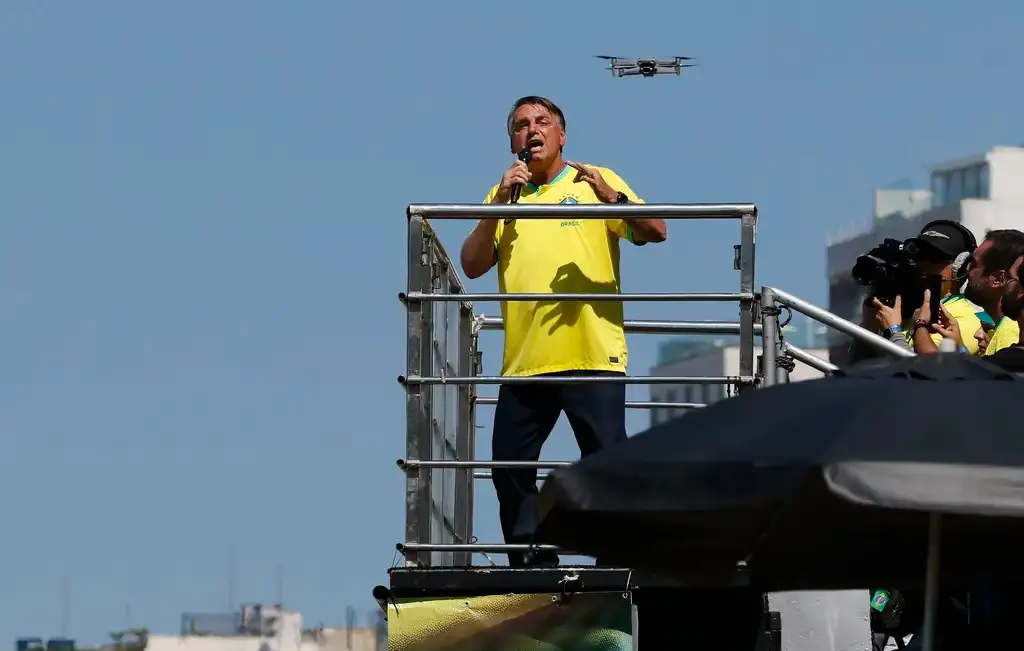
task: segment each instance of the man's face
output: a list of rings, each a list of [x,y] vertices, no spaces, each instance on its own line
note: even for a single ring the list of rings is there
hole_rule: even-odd
[[[990,270],[984,269],[983,258],[993,245],[991,240],[984,240],[973,253],[973,263],[968,275],[968,280],[965,292],[966,296],[977,303],[986,303],[991,304],[992,300],[1001,296],[1003,289],[1001,282],[1000,274],[995,274]]]
[[[549,163],[556,159],[565,143],[565,134],[556,116],[552,114],[542,105],[527,104],[518,108],[513,116],[511,142],[513,154],[527,147],[531,150],[532,160],[538,163]]]
[[[1020,276],[1021,268],[1024,261],[1024,257],[1017,259],[1009,271],[1007,281],[1003,286],[1003,292],[1001,300],[1001,307],[1003,312],[1006,317],[1019,322],[1024,314],[1024,288],[1021,283]]]

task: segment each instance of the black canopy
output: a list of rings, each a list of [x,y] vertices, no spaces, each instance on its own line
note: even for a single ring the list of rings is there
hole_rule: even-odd
[[[538,499],[541,518],[536,540],[632,567],[659,571],[699,583],[724,585],[734,580],[736,561],[745,561],[753,582],[766,590],[868,586],[875,581],[920,580],[924,574],[929,512],[943,513],[943,575],[972,575],[1024,570],[1024,520],[1024,439],[1019,416],[1024,406],[1024,386],[1016,377],[977,359],[952,353],[858,366],[834,377],[766,388],[694,411],[551,474]]]

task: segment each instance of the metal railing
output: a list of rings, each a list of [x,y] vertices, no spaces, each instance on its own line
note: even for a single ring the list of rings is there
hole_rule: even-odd
[[[669,384],[726,384],[743,391],[755,388],[754,248],[757,210],[753,204],[509,205],[452,204],[444,205],[411,205],[408,209],[408,287],[399,297],[407,310],[408,349],[406,373],[398,378],[407,394],[407,460],[401,464],[406,476],[406,539],[401,549],[409,565],[469,565],[472,551],[512,551],[504,546],[473,546],[472,519],[474,480],[489,477],[493,463],[474,460],[475,409],[478,404],[494,404],[495,398],[477,397],[477,386],[488,385],[567,382],[566,378],[483,376],[478,343],[478,331],[502,329],[501,319],[474,316],[472,303],[540,300],[585,301],[599,300],[697,302],[738,302],[740,315],[736,323],[651,321],[630,321],[625,324],[627,332],[658,334],[713,333],[740,336],[739,375],[684,377],[675,376],[573,377],[574,383]],[[733,249],[734,267],[740,275],[738,292],[579,294],[470,294],[465,291],[451,262],[428,223],[427,219],[505,219],[532,219],[660,217],[669,220],[703,219],[731,219],[740,221],[739,243]],[[696,408],[702,404],[630,400],[629,409]],[[440,311],[434,306],[456,304],[458,312]],[[530,467],[543,468],[552,466],[538,463]]]
[[[788,381],[788,372],[792,367],[792,360],[799,361],[827,374],[839,369],[836,365],[783,340],[780,318],[782,306],[791,309],[883,352],[900,357],[914,356],[916,354],[868,330],[784,291],[773,287],[762,287],[759,299],[762,330],[762,350],[761,363],[762,387]],[[780,358],[788,358],[789,362],[780,363]]]
[[[745,391],[785,381],[795,361],[829,374],[837,366],[783,340],[779,314],[786,307],[897,356],[911,354],[885,339],[771,286],[754,292],[755,236],[758,209],[750,204],[512,205],[450,204],[446,205],[411,205],[408,209],[408,287],[398,296],[407,309],[407,369],[398,379],[406,393],[407,434],[406,457],[398,462],[406,477],[406,540],[396,546],[410,566],[470,566],[473,553],[518,551],[529,546],[477,542],[473,534],[474,481],[491,478],[493,469],[512,468],[557,469],[571,462],[538,462],[480,461],[475,458],[476,406],[497,404],[497,397],[477,396],[477,386],[527,383],[724,384]],[[704,219],[739,219],[741,242],[733,247],[734,269],[740,273],[737,293],[502,294],[467,293],[452,262],[426,219],[542,219],[655,217],[673,220]],[[713,334],[738,336],[739,354],[738,376],[659,376],[507,377],[482,375],[479,332],[504,329],[502,318],[474,314],[472,302],[555,300],[568,301],[616,300],[650,302],[736,301],[740,308],[737,322],[625,320],[624,331],[636,334]],[[698,402],[626,401],[629,409],[693,409],[705,406]],[[755,338],[761,336],[761,354],[755,359]]]

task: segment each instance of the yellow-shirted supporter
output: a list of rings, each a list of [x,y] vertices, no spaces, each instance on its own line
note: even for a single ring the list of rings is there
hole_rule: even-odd
[[[1024,324],[1024,287],[1021,280],[1021,272],[1024,268],[1024,255],[1011,266],[1008,274],[1009,282],[1005,283],[1002,303],[1003,315],[1005,319],[1014,320],[1018,326],[1018,331]],[[1004,369],[1020,374],[1024,373],[1024,343],[1019,341],[1007,346],[990,356],[989,361]]]
[[[1017,344],[1020,337],[1019,326],[1015,320],[1006,316],[1005,304],[1008,288],[1017,281],[1010,274],[1011,267],[1024,253],[1024,233],[1015,229],[1000,229],[989,232],[974,253],[965,294],[969,299],[982,306],[993,320],[993,326],[975,334],[986,356],[991,355],[1006,347]]]
[[[621,241],[638,245],[666,240],[666,225],[658,218],[584,219],[567,216],[563,219],[482,219],[462,244],[461,261],[464,272],[473,280],[497,265],[499,291],[508,293],[621,294],[619,263]],[[502,302],[505,334],[502,376],[625,375],[628,355],[623,328],[622,301],[511,301]],[[512,153],[530,152],[514,162],[488,194],[484,203],[508,203],[517,185],[521,191],[518,204],[625,204],[642,202],[613,170],[563,160],[566,139],[565,118],[561,110],[547,98],[531,96],[518,99],[508,116],[507,125]],[[499,390],[492,443],[494,461],[536,461],[560,414],[564,411],[584,456],[625,439],[625,384],[617,383],[502,385]],[[494,469],[492,475],[499,503],[501,524],[506,543],[528,542],[529,535],[521,533],[536,525],[524,503],[537,493],[535,469]],[[525,555],[508,553],[511,566],[556,564],[558,557],[548,553]]]

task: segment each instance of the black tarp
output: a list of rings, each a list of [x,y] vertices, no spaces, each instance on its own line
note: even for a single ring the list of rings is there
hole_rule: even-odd
[[[943,575],[969,577],[1024,569],[1024,453],[1020,414],[1024,414],[1024,386],[1015,376],[979,360],[952,353],[858,366],[839,376],[767,388],[724,401],[657,426],[627,441],[552,473],[538,498],[541,520],[535,539],[627,566],[664,572],[695,583],[718,585],[735,581],[736,562],[746,560],[749,578],[766,590],[865,586],[877,582],[920,581],[924,575],[929,512],[942,513]]]

